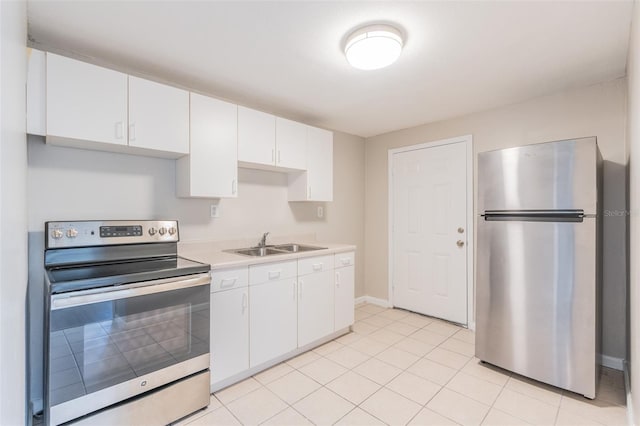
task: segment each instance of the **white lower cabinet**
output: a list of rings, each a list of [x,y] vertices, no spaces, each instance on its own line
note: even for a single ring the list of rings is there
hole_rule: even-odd
[[[335,323],[334,327],[336,331],[341,330],[354,324],[354,308],[355,278],[354,263],[355,255],[353,252],[336,254],[334,263],[335,267],[334,275],[335,287],[335,312],[334,319]]]
[[[333,278],[334,260],[334,255],[326,255],[298,259],[298,346],[301,347],[331,334],[334,330],[334,282]]]
[[[324,341],[335,332],[351,326],[354,321],[354,269],[355,253],[344,253],[307,257],[279,262],[273,262],[213,271],[211,289],[211,370],[212,390],[216,390],[256,373],[263,366],[269,366],[279,359],[299,353],[299,348]]]
[[[250,368],[259,365],[293,350],[297,348],[297,291],[295,278],[290,278],[254,285],[249,288],[250,296]]]
[[[249,369],[249,296],[247,287],[242,287],[229,290],[214,292],[211,296],[211,327],[210,331],[211,337],[211,383],[219,382]]]
[[[299,289],[298,306],[298,346],[302,347],[314,341],[331,334],[334,330],[334,291],[332,275],[332,271],[324,271],[299,277],[298,282]]]

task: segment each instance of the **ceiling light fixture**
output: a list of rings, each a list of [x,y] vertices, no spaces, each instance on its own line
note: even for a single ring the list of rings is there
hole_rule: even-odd
[[[379,69],[390,65],[397,60],[402,50],[403,44],[403,40],[401,32],[393,26],[380,24],[364,26],[353,32],[347,39],[345,46],[345,55],[348,61],[353,67],[363,70],[370,70]]]

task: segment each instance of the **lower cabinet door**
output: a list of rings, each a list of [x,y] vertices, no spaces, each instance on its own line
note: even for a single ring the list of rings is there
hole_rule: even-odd
[[[297,291],[296,280],[292,278],[249,286],[250,296],[250,367],[256,366],[293,350],[297,347]]]
[[[323,272],[315,273],[299,277],[298,282],[299,289],[298,296],[298,346],[301,347],[330,334],[334,331],[334,286],[332,276],[334,272],[333,270]]]
[[[211,382],[215,383],[239,373],[249,368],[249,296],[247,287],[211,293],[211,367]]]
[[[354,266],[338,268],[334,271],[335,277],[335,331],[350,327],[354,322],[354,289],[355,283]]]

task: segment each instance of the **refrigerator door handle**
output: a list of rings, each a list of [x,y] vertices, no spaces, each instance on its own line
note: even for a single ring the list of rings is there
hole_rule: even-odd
[[[583,210],[545,210],[499,211],[487,211],[483,214],[481,214],[485,221],[524,221],[547,222],[582,222],[587,215],[585,215]]]

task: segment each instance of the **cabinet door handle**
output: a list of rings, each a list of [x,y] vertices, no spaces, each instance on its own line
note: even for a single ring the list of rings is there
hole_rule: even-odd
[[[301,299],[302,299],[303,290],[302,292],[302,290],[304,283],[302,280],[300,280],[298,286],[298,298]]]
[[[272,149],[272,158],[271,162],[275,164],[275,149]]]
[[[351,262],[350,258],[346,257],[341,259],[341,263],[344,265],[350,265],[351,263]]]
[[[229,278],[225,278],[221,280],[220,288],[226,288],[233,287],[237,281],[238,279],[238,277],[231,277]]]
[[[232,181],[232,194],[235,195],[237,190],[237,184],[235,179],[233,180]]]
[[[123,122],[120,121],[115,123],[115,138],[118,139],[122,139],[123,137],[123,133],[124,127]]]
[[[323,266],[323,263],[315,263],[317,264],[313,264],[312,267],[314,271],[321,271]]]
[[[336,272],[336,287],[340,288],[340,273],[338,272]]]
[[[135,123],[131,123],[129,126],[129,140],[131,141],[135,141],[136,139],[136,125]]]
[[[246,310],[248,303],[248,297],[246,292],[243,292],[242,303],[242,312],[244,313]]]
[[[275,279],[280,278],[281,272],[282,271],[269,271],[268,274],[268,278],[271,279]]]
[[[294,280],[292,284],[293,294],[293,300],[297,299],[296,298],[296,283]]]
[[[278,164],[281,163],[281,152],[282,151],[278,150]]]

